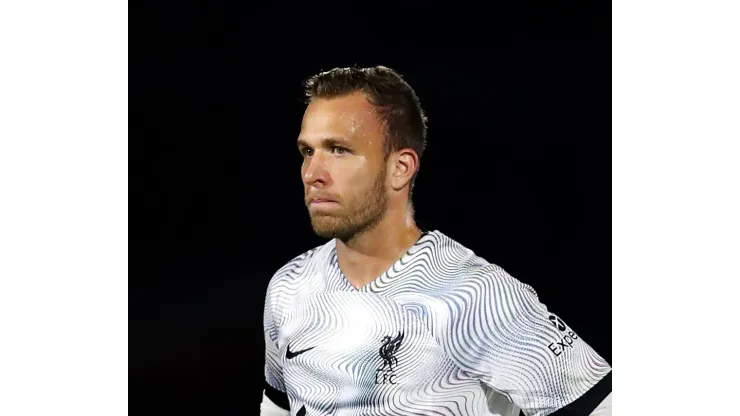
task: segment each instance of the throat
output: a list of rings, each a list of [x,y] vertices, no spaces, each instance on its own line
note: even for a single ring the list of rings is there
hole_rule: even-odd
[[[345,278],[355,289],[359,290],[366,286],[378,278],[393,265],[394,261],[385,261],[381,262],[377,259],[364,259],[366,260],[356,259],[350,260],[345,258],[343,261],[339,259],[339,266]]]
[[[359,290],[374,281],[393,266],[422,236],[422,231],[416,228],[399,236],[395,239],[384,240],[370,250],[361,250],[347,245],[337,240],[337,259],[339,268],[347,281],[355,288]]]

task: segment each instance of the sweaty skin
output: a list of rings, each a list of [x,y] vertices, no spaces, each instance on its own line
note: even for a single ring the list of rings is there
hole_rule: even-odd
[[[363,94],[359,92],[336,98],[312,100],[305,112],[297,145],[303,156],[301,171],[306,203],[314,230],[318,235],[328,238],[337,238],[337,255],[341,271],[354,287],[361,288],[387,270],[421,236],[421,230],[415,225],[408,195],[411,180],[418,167],[418,157],[412,149],[400,149],[388,155],[384,155],[385,127],[373,107]]]

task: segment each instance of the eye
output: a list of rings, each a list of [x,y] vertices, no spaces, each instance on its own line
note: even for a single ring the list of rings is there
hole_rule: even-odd
[[[310,157],[313,153],[313,149],[304,147],[299,149],[300,154],[305,157]]]
[[[345,148],[338,146],[333,146],[332,149],[334,153],[340,154],[344,154],[349,153],[349,150]]]

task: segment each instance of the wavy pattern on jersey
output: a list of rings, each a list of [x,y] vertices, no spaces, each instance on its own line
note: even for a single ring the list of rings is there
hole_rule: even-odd
[[[436,414],[443,415],[480,414],[480,409],[485,408],[485,397],[472,379],[461,376],[461,371],[438,347],[423,322],[394,302],[379,296],[363,294],[359,292],[327,292],[298,303],[286,317],[282,331],[292,351],[315,347],[310,351],[295,358],[284,366],[288,396],[296,406],[306,406],[307,414],[366,415],[403,415]],[[399,328],[405,328],[403,343],[395,357],[399,360],[394,372],[399,384],[376,385],[376,371],[383,363],[378,351],[384,337],[392,333]],[[315,377],[321,373],[321,382],[317,383]],[[368,314],[372,314],[374,319],[366,319]]]
[[[280,268],[273,276],[268,285],[263,316],[263,322],[265,337],[265,378],[268,384],[281,391],[285,391],[281,360],[278,343],[279,329],[283,310],[290,307],[291,298],[296,292],[296,286],[292,284],[302,272],[309,259],[316,250],[314,249],[297,256]]]
[[[465,371],[476,376],[518,402],[526,405],[528,415],[552,412],[578,397],[610,371],[609,365],[584,342],[580,338],[556,357],[548,347],[561,339],[567,333],[559,330],[549,322],[550,312],[539,302],[533,289],[510,276],[502,268],[491,264],[442,234],[435,231],[424,243],[416,245],[413,254],[405,256],[370,289],[403,301],[415,310],[421,309],[419,304],[429,304],[428,299],[415,304],[412,293],[431,293],[446,306],[444,325],[432,322],[432,331],[453,361]],[[573,374],[578,376],[565,380],[561,374]]]
[[[398,378],[407,384],[399,389],[392,386],[384,386],[378,389],[370,408],[378,410],[368,414],[387,415],[416,415],[420,414],[439,415],[473,415],[480,414],[480,410],[485,407],[485,399],[476,385],[470,378],[458,376],[459,369],[452,363],[446,360],[433,365],[421,357],[411,360],[416,353],[410,350],[408,356],[400,355],[398,360],[406,364],[399,366]]]
[[[488,415],[486,393],[493,391],[519,404],[527,415],[549,414],[578,397],[611,370],[608,364],[579,337],[556,357],[550,348],[572,329],[559,329],[550,321],[551,313],[539,302],[535,291],[440,232],[436,231],[425,235],[385,273],[362,289],[354,290],[339,268],[333,241],[297,257],[279,270],[268,288],[265,325],[268,345],[272,339],[275,344],[267,348],[267,367],[283,371],[291,404],[306,407],[308,415]],[[383,336],[394,335],[397,328],[405,328],[404,344],[397,354],[399,365],[396,369],[397,385],[376,385],[375,370],[383,363],[377,351]],[[292,351],[315,347],[286,364],[284,357],[288,342]],[[484,392],[481,382],[491,388]],[[271,320],[266,317],[268,311],[275,317]]]
[[[294,258],[278,270],[273,276],[268,286],[264,311],[265,351],[265,373],[266,381],[275,388],[281,391],[287,391],[282,376],[282,360],[284,356],[284,349],[280,349],[278,337],[280,327],[287,311],[291,309],[293,304],[308,296],[326,290],[325,286],[317,276],[323,276],[325,267],[328,263],[327,254],[331,249],[327,244],[308,251]]]

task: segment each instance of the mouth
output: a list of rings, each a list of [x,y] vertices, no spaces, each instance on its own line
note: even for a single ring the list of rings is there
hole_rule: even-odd
[[[338,202],[332,199],[320,198],[314,198],[309,201],[309,205],[325,205],[338,204]]]
[[[335,203],[338,203],[334,200],[325,198],[312,198],[309,203],[312,204]]]
[[[332,199],[319,197],[310,199],[308,205],[310,209],[316,210],[331,209],[339,206],[339,203]]]

